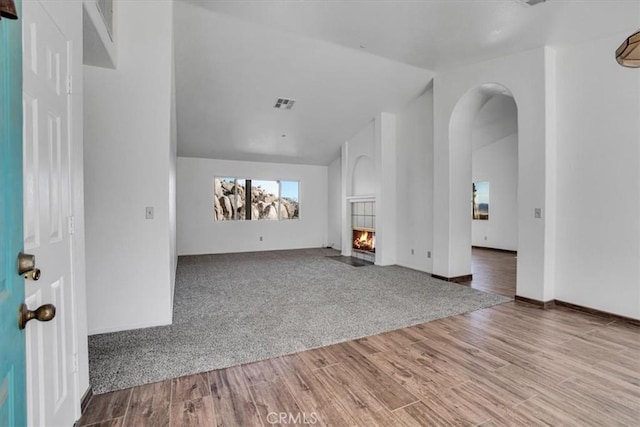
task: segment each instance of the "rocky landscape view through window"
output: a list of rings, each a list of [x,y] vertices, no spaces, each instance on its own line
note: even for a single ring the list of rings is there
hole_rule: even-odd
[[[299,219],[299,181],[277,181],[230,178],[216,178],[214,184],[214,217],[216,221],[270,220]]]

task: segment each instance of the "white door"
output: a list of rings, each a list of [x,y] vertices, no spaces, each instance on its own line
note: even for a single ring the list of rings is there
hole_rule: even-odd
[[[69,100],[67,84],[69,64],[67,40],[38,0],[31,0],[23,2],[23,40],[24,170],[24,251],[35,255],[37,267],[43,272],[39,281],[25,280],[25,303],[31,311],[44,304],[55,304],[56,317],[48,322],[30,321],[26,327],[27,415],[29,425],[42,426],[72,426],[75,421],[75,407],[78,402],[75,374],[73,286],[71,271],[71,229],[69,109]]]

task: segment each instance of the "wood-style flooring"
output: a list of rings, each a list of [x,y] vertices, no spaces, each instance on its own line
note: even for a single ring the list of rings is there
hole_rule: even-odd
[[[511,302],[502,305],[339,344],[264,361],[175,379],[94,396],[78,426],[261,426],[282,425],[381,426],[495,426],[564,425],[587,426],[638,425],[640,421],[640,328],[625,322],[560,308],[544,310],[525,304]],[[474,287],[491,286],[490,280],[482,286],[474,248]],[[486,256],[510,255],[495,252]],[[515,274],[511,293],[515,292]]]
[[[463,283],[482,291],[498,294],[510,297],[514,297],[516,293],[516,270],[517,256],[515,253],[483,248],[472,247],[472,281]]]

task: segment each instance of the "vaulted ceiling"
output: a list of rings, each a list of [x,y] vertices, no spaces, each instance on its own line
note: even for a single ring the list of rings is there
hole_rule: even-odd
[[[179,156],[311,164],[327,164],[337,156],[341,144],[382,111],[396,112],[426,89],[436,72],[545,45],[569,44],[634,30],[640,25],[640,0],[549,0],[536,6],[524,6],[518,0],[272,1],[212,1],[178,0],[175,9],[175,36]],[[274,109],[276,99],[285,97],[297,100],[292,110]]]

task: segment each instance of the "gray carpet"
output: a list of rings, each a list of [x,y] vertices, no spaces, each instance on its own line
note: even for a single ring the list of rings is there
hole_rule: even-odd
[[[170,378],[256,361],[371,335],[510,301],[506,297],[482,292],[463,286],[434,279],[427,274],[396,266],[386,267],[370,266],[357,268],[326,258],[338,252],[326,249],[301,250],[180,257],[177,271],[173,325],[89,336],[90,378],[94,393],[102,393]]]

